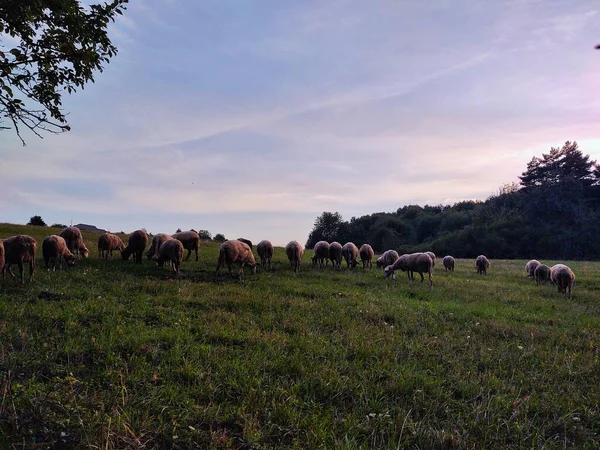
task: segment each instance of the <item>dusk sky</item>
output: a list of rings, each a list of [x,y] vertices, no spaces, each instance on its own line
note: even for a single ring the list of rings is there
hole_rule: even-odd
[[[575,139],[583,152],[600,161],[600,50],[600,2],[596,0],[468,0],[324,1],[132,0],[124,14],[111,29],[110,35],[120,52],[86,89],[63,99],[72,131],[59,135],[45,134],[43,140],[25,132],[26,148],[12,131],[0,131],[0,222],[26,223],[32,215],[41,215],[47,223],[89,223],[108,230],[129,232],[142,227],[153,233],[195,228],[253,240],[269,239],[278,246],[295,239],[304,244],[318,214],[339,211],[345,219],[413,204],[452,204],[463,199],[485,199],[504,183],[514,182],[532,157]]]

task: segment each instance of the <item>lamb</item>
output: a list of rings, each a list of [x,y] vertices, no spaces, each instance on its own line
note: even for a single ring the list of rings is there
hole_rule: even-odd
[[[319,268],[323,268],[327,263],[329,256],[330,246],[328,242],[324,241],[318,241],[315,245],[313,249],[314,253],[312,260],[313,266],[319,265]]]
[[[357,264],[357,258],[359,253],[359,249],[355,244],[351,242],[346,242],[342,248],[342,253],[345,260],[349,269],[354,269]]]
[[[268,265],[268,269],[271,270],[271,262],[273,255],[274,250],[272,245],[270,241],[266,240],[263,240],[258,243],[257,247],[257,251],[261,261],[262,266]]]
[[[433,284],[432,272],[433,268],[433,262],[430,256],[425,253],[414,253],[412,254],[403,254],[394,264],[387,266],[384,270],[384,278],[387,278],[390,274],[394,280],[395,278],[395,270],[401,269],[400,270],[409,272],[416,272],[420,274],[422,283],[424,280],[424,273],[427,272],[429,276],[430,286],[431,288]]]
[[[433,252],[429,251],[427,251],[423,253],[426,253],[432,260],[432,267],[435,267],[436,256]]]
[[[535,270],[541,263],[537,260],[531,260],[526,264],[525,269],[526,273],[527,271],[528,277],[534,278],[535,274]]]
[[[47,270],[50,270],[50,263],[52,266],[52,271],[55,271],[57,261],[59,265],[59,269],[62,269],[62,261],[63,259],[71,266],[75,265],[76,258],[67,247],[65,239],[56,235],[51,235],[44,238],[42,245],[42,251],[45,264]]]
[[[85,245],[81,232],[77,227],[72,226],[64,229],[60,232],[59,236],[64,238],[66,242],[68,249],[75,255],[81,254],[85,258],[87,258],[89,254],[89,251]]]
[[[163,267],[165,262],[170,261],[172,265],[173,272],[178,275],[180,273],[179,269],[183,259],[184,247],[180,241],[176,239],[167,239],[160,245],[157,256],[157,263],[159,267]]]
[[[98,250],[100,258],[108,259],[109,255],[112,260],[112,254],[113,250],[117,250],[121,252],[124,250],[125,246],[121,238],[116,235],[107,232],[101,235],[98,240]]]
[[[304,251],[301,245],[296,241],[291,241],[285,246],[285,251],[294,272],[299,272],[300,268],[301,261]]]
[[[559,293],[564,293],[565,297],[572,298],[572,289],[573,283],[575,279],[575,275],[569,267],[563,264],[557,264],[553,266],[552,265],[550,277],[552,283],[556,285]]]
[[[341,244],[336,241],[329,244],[329,258],[331,261],[334,269],[341,270],[341,264],[343,256],[343,248]]]
[[[541,283],[545,284],[546,282],[551,280],[551,268],[544,264],[539,264],[535,269],[534,273],[534,277],[537,285]]]
[[[475,265],[478,274],[482,274],[487,275],[487,270],[489,267],[490,263],[488,259],[484,255],[480,255],[476,258]]]
[[[444,257],[442,261],[446,271],[454,271],[455,261],[454,257],[448,255]]]
[[[121,253],[123,260],[128,260],[131,254],[135,255],[134,256],[134,262],[141,265],[143,252],[148,242],[148,237],[147,233],[143,230],[137,230],[132,232],[128,240],[128,244],[125,248]]]
[[[220,247],[218,263],[215,273],[215,277],[216,277],[221,267],[227,266],[231,275],[232,269],[231,267],[232,263],[239,262],[239,268],[238,275],[240,280],[243,280],[244,276],[243,267],[247,265],[252,268],[253,273],[256,273],[256,265],[253,253],[248,245],[238,240],[230,240],[222,243]]]
[[[158,257],[160,247],[165,241],[169,240],[173,240],[174,238],[167,234],[163,233],[158,233],[152,237],[152,240],[150,245],[146,251],[145,255],[146,255],[147,259],[152,259],[154,256]]]
[[[195,252],[195,261],[198,261],[198,255],[200,239],[199,235],[194,231],[187,231],[183,232],[179,232],[171,236],[175,239],[179,240],[183,244],[184,248],[188,250],[188,253],[186,257],[186,261],[188,260],[193,249]]]
[[[374,251],[372,247],[368,244],[364,243],[360,248],[359,251],[360,259],[363,265],[363,269],[364,271],[368,265],[369,269],[373,268],[372,267],[372,260],[374,256]]]
[[[18,235],[7,238],[3,240],[4,254],[4,264],[2,268],[2,275],[4,280],[6,271],[7,269],[14,279],[16,277],[9,266],[16,264],[18,265],[21,279],[21,284],[24,285],[24,263],[28,261],[30,270],[29,283],[33,279],[35,267],[35,253],[37,249],[37,243],[35,239],[27,235]]]
[[[389,250],[385,252],[377,259],[376,264],[378,268],[382,267],[386,267],[395,263],[399,258],[399,254],[394,250]]]
[[[251,251],[252,251],[253,247],[253,245],[251,241],[247,239],[243,238],[238,238],[237,240],[244,243],[248,245]]]

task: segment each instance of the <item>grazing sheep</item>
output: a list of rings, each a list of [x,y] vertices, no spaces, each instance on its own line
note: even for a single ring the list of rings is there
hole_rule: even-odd
[[[218,262],[215,274],[216,277],[221,267],[227,266],[231,275],[232,269],[231,265],[237,261],[240,265],[238,273],[239,280],[243,280],[244,274],[243,268],[246,264],[252,268],[253,273],[256,273],[256,265],[253,253],[252,252],[247,244],[237,240],[232,240],[221,243]]]
[[[480,255],[476,258],[475,265],[478,274],[482,274],[487,275],[487,270],[489,267],[490,263],[488,259],[484,255]]]
[[[531,260],[526,264],[525,269],[526,273],[527,271],[528,277],[534,278],[535,274],[535,270],[541,263],[537,260]]]
[[[268,269],[271,270],[271,262],[273,255],[274,250],[272,245],[270,241],[266,240],[263,240],[258,243],[257,248],[257,252],[260,258],[262,266],[268,265]]]
[[[172,265],[173,272],[179,275],[179,270],[183,259],[184,247],[180,240],[174,239],[166,239],[160,246],[158,251],[157,260],[156,260],[159,267],[163,267],[165,262],[170,261]]]
[[[237,240],[244,243],[248,245],[251,251],[252,251],[253,247],[253,245],[251,241],[247,239],[243,238],[238,238]]]
[[[405,254],[399,257],[397,261],[393,264],[388,266],[384,269],[384,278],[387,278],[390,274],[394,280],[395,278],[395,270],[401,269],[400,270],[409,272],[416,272],[420,274],[422,283],[424,280],[424,273],[428,273],[431,288],[433,284],[432,272],[433,268],[433,262],[430,256],[425,253],[414,253],[412,254]]]
[[[187,261],[191,254],[192,250],[196,251],[195,252],[195,261],[198,261],[198,255],[200,239],[199,235],[194,231],[187,231],[183,232],[179,232],[171,236],[175,239],[179,240],[183,244],[184,248],[188,250],[188,253],[185,260]]]
[[[363,271],[364,269],[365,271],[366,267],[372,268],[372,260],[374,256],[374,251],[372,247],[368,244],[364,244],[360,247],[359,251],[360,259],[363,265]]]
[[[446,271],[454,271],[455,264],[455,260],[453,256],[448,255],[443,258],[443,267],[444,265]]]
[[[351,242],[346,242],[342,248],[342,253],[345,260],[349,269],[353,269],[356,267],[359,250],[355,244]]]
[[[60,232],[59,236],[64,238],[66,242],[68,249],[75,255],[81,254],[85,258],[87,258],[89,254],[89,251],[85,245],[83,239],[81,232],[77,227],[72,226],[64,229]]]
[[[325,241],[320,241],[315,244],[313,249],[314,253],[312,260],[313,266],[319,265],[319,268],[323,268],[327,263],[329,257],[329,253],[330,247],[329,243]]]
[[[28,261],[30,273],[29,280],[31,282],[34,276],[35,264],[35,254],[37,247],[37,243],[35,239],[27,235],[19,235],[7,238],[3,240],[4,254],[4,265],[2,268],[2,275],[4,279],[5,277],[6,270],[8,270],[12,277],[16,278],[10,267],[14,264],[18,265],[20,274],[21,284],[24,285],[24,263]]]
[[[301,245],[296,241],[290,241],[285,248],[285,252],[289,260],[291,265],[294,272],[299,272],[300,268],[301,261],[304,251]]]
[[[133,254],[134,256],[134,262],[138,264],[142,264],[142,256],[148,242],[148,236],[146,232],[142,230],[137,230],[132,232],[128,240],[128,244],[125,248],[121,253],[123,260],[128,260],[130,255]]]
[[[173,240],[174,238],[167,234],[163,233],[156,233],[152,238],[151,244],[146,251],[145,255],[146,255],[147,259],[151,259],[155,256],[158,257],[160,247],[165,241],[169,240]]]
[[[108,259],[109,255],[112,260],[112,254],[113,250],[117,250],[121,252],[124,250],[125,246],[121,238],[116,235],[107,232],[101,235],[98,240],[98,250],[100,258]]]
[[[341,264],[343,256],[343,248],[341,244],[336,241],[329,244],[329,258],[331,261],[334,269],[341,270]]]
[[[426,253],[432,260],[432,267],[435,267],[436,256],[433,252],[429,251],[427,251],[423,253]]]
[[[3,242],[4,241],[0,240],[0,271],[2,271],[4,267],[5,263],[5,252]]]
[[[394,250],[388,250],[382,254],[376,261],[376,264],[378,268],[382,267],[386,267],[395,263],[399,258],[399,254]]]
[[[76,258],[67,247],[66,242],[62,237],[55,235],[45,237],[42,243],[42,251],[45,264],[47,270],[50,270],[50,263],[52,266],[52,271],[55,271],[57,261],[60,269],[62,269],[62,261],[63,259],[71,266],[75,265]]]
[[[537,285],[541,283],[545,284],[546,282],[551,280],[551,268],[544,264],[539,264],[535,269],[534,273],[534,277]]]
[[[557,264],[553,266],[552,265],[550,278],[552,283],[556,285],[559,293],[564,293],[565,297],[572,298],[572,289],[573,283],[575,279],[575,275],[569,267],[563,264]]]

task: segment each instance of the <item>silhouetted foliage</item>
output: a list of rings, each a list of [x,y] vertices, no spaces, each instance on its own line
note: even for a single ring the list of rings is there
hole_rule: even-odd
[[[598,164],[580,151],[576,142],[566,142],[561,149],[551,148],[550,153],[532,159],[520,177],[521,185],[513,183],[503,185],[485,201],[461,201],[451,206],[409,205],[399,208],[393,213],[376,213],[344,221],[339,213],[325,213],[318,217],[307,242],[307,248],[311,248],[319,240],[346,242],[351,241],[358,245],[369,242],[378,253],[392,248],[402,253],[430,250],[441,256],[448,254],[458,257],[474,257],[482,253],[493,258],[600,259],[600,170]]]
[[[32,216],[27,224],[27,225],[40,226],[47,226],[47,225],[41,216],[37,215],[36,216]]]
[[[219,233],[218,233],[214,236],[213,241],[219,242],[221,243],[226,241],[227,240],[223,234]]]
[[[198,233],[201,239],[206,240],[210,240],[212,239],[212,235],[209,231],[205,230],[199,230]]]
[[[51,225],[51,227],[62,228],[63,228],[63,229],[67,227],[67,225],[56,223],[55,223]]]

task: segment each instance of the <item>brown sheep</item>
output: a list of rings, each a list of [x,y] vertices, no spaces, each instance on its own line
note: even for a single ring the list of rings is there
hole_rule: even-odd
[[[171,236],[175,239],[180,240],[184,247],[184,249],[188,249],[188,253],[185,260],[189,260],[192,250],[195,251],[195,261],[198,261],[198,254],[199,250],[200,238],[198,234],[194,231],[187,231],[183,232],[179,232]]]
[[[488,259],[484,255],[480,255],[476,258],[475,265],[478,274],[482,274],[487,275],[487,270],[489,267],[490,263]]]
[[[179,270],[183,259],[184,247],[180,241],[176,239],[166,239],[160,246],[158,251],[157,260],[156,260],[159,267],[163,267],[165,262],[170,261],[172,265],[173,272],[179,275],[180,271]]]
[[[378,268],[382,267],[386,267],[395,263],[399,258],[399,254],[394,250],[388,250],[382,254],[376,261],[376,264]]]
[[[257,252],[260,258],[262,266],[268,265],[268,269],[271,270],[271,262],[273,255],[274,250],[272,245],[270,241],[266,240],[263,240],[258,243],[257,248]]]
[[[318,241],[313,248],[314,254],[312,260],[313,266],[319,265],[319,268],[322,268],[326,266],[328,261],[329,256],[330,246],[328,242],[324,241]]]
[[[42,251],[46,269],[49,270],[52,264],[52,271],[55,271],[57,261],[59,265],[59,269],[62,269],[62,261],[63,259],[71,266],[75,265],[76,257],[71,253],[67,247],[66,242],[62,237],[55,235],[45,237],[42,243]]]
[[[551,280],[551,268],[544,264],[540,264],[535,268],[534,275],[537,286],[541,283],[545,284],[546,282]]]
[[[572,270],[567,266],[563,264],[557,264],[551,267],[551,274],[550,278],[552,283],[556,285],[559,293],[564,293],[565,297],[572,298],[572,288],[575,276]]]
[[[59,236],[64,238],[66,242],[68,249],[75,255],[81,254],[85,258],[87,258],[89,254],[89,251],[85,245],[81,232],[77,227],[72,226],[64,229],[60,232]]]
[[[128,240],[128,244],[125,248],[121,253],[123,260],[128,260],[132,253],[134,257],[134,263],[138,264],[142,264],[142,256],[148,242],[148,236],[146,232],[142,230],[137,230],[132,232]]]
[[[428,273],[431,288],[433,284],[432,272],[433,268],[433,262],[430,256],[425,253],[414,253],[412,254],[403,254],[394,264],[387,266],[384,270],[384,278],[387,278],[390,274],[394,280],[395,278],[395,271],[399,269],[403,271],[412,272],[416,272],[420,274],[422,283],[424,280],[424,273]]]
[[[238,276],[241,281],[244,277],[243,267],[247,265],[252,268],[253,273],[256,273],[256,265],[253,253],[248,245],[238,240],[230,240],[222,243],[220,247],[218,263],[215,273],[215,277],[216,277],[221,267],[227,266],[229,270],[230,274],[232,274],[232,269],[231,265],[236,262],[238,262],[240,267],[239,266]]]
[[[533,278],[535,277],[535,270],[541,263],[537,260],[531,260],[526,264],[525,269],[526,273],[527,272],[528,277]]]
[[[121,252],[124,250],[125,246],[121,238],[116,235],[107,232],[101,235],[98,240],[98,250],[100,258],[108,259],[109,255],[112,260],[112,254],[113,250],[117,250]]]
[[[367,266],[370,270],[372,267],[372,260],[374,256],[374,251],[372,247],[368,244],[365,243],[360,247],[359,251],[360,259],[362,263],[363,267],[363,271],[364,269],[365,271]]]
[[[346,242],[342,248],[342,253],[345,260],[349,269],[353,269],[356,267],[359,250],[355,244],[351,242]]]
[[[162,233],[157,233],[152,237],[152,241],[145,254],[147,259],[151,259],[155,256],[158,257],[160,247],[165,241],[175,239],[168,234]]]
[[[6,270],[11,274],[13,278],[16,278],[10,267],[11,265],[16,264],[18,265],[21,279],[21,284],[24,285],[24,263],[28,261],[30,273],[29,280],[31,282],[34,276],[35,264],[35,253],[37,249],[37,243],[35,239],[27,235],[20,235],[7,238],[3,240],[4,254],[5,262],[1,272],[4,279]]]
[[[455,263],[455,258],[449,255],[448,255],[444,257],[442,261],[446,271],[454,271]]]
[[[285,252],[289,260],[291,265],[294,272],[298,272],[300,269],[301,261],[303,254],[304,250],[300,244],[296,241],[290,241],[285,248]]]
[[[335,241],[330,243],[329,250],[329,258],[331,261],[334,269],[341,270],[341,264],[343,256],[342,248],[343,248],[341,244]]]

